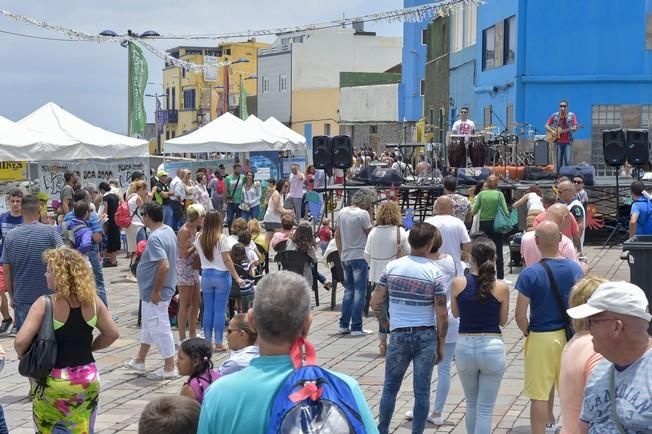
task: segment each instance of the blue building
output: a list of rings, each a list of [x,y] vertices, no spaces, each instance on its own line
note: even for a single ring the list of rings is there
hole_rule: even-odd
[[[603,160],[601,130],[612,128],[652,128],[652,0],[630,0],[623,2],[608,0],[550,0],[544,1],[502,0],[489,2],[477,9],[477,42],[473,48],[475,73],[473,82],[469,80],[468,73],[455,68],[453,58],[466,56],[465,50],[451,56],[450,91],[451,100],[457,102],[468,98],[466,87],[457,83],[462,82],[474,88],[474,110],[471,116],[480,127],[491,124],[514,132],[515,123],[531,123],[541,135],[548,117],[558,109],[559,100],[566,99],[583,127],[575,134],[574,162],[585,161],[592,163],[600,174],[611,173]],[[451,26],[451,46],[455,30],[454,22]]]
[[[478,5],[474,3],[469,3],[461,7],[461,5],[451,11],[450,20],[450,74],[449,79],[450,127],[459,117],[459,110],[463,107],[467,107],[471,119],[477,122],[480,114],[476,111],[475,96],[476,74],[477,70],[476,57],[477,33],[477,21]]]
[[[403,28],[402,71],[402,76],[398,91],[398,103],[399,121],[415,122],[420,120],[423,116],[423,97],[425,90],[425,73],[427,34],[428,20],[420,22],[404,22]],[[429,0],[404,0],[404,8],[419,6],[432,2]]]

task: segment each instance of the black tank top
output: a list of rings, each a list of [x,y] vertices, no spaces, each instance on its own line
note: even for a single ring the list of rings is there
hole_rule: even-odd
[[[55,331],[55,335],[57,343],[57,360],[54,368],[64,368],[84,365],[95,362],[91,349],[93,337],[93,328],[89,326],[83,316],[81,307],[73,308],[71,306],[69,315],[64,325]]]

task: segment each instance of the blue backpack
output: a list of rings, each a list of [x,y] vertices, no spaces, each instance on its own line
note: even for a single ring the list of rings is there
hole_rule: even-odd
[[[365,430],[358,406],[353,393],[347,383],[335,375],[317,366],[314,346],[302,338],[298,338],[291,348],[290,353],[295,369],[281,385],[274,399],[270,412],[267,434],[329,433],[346,434],[364,434]],[[305,346],[305,361],[302,360],[302,350]]]
[[[77,249],[80,253],[85,254],[91,251],[93,247],[92,232],[86,223],[77,219],[72,220],[74,221],[66,222],[61,223],[61,234],[63,242],[65,246],[73,249]]]

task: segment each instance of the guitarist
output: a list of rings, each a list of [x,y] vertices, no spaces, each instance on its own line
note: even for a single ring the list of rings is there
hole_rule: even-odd
[[[555,141],[556,145],[556,170],[558,174],[561,167],[572,163],[572,155],[573,133],[577,128],[577,119],[574,113],[568,111],[568,102],[565,100],[561,100],[559,106],[559,111],[552,114],[546,124],[545,129],[554,136],[558,136]],[[564,130],[568,131],[562,132]]]

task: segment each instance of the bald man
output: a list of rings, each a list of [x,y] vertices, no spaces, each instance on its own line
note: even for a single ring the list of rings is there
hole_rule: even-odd
[[[436,200],[434,210],[435,216],[427,218],[425,222],[437,227],[441,233],[443,243],[439,251],[443,253],[451,255],[455,262],[457,275],[462,277],[464,269],[463,261],[467,261],[471,248],[471,241],[463,221],[454,216],[454,202],[452,198],[447,196],[441,196]]]
[[[554,385],[558,384],[562,350],[566,342],[565,327],[568,321],[564,311],[568,308],[568,298],[572,287],[584,274],[578,263],[559,255],[559,247],[562,237],[557,223],[553,221],[543,221],[534,231],[535,241],[541,253],[541,261],[525,268],[520,274],[515,286],[518,292],[515,315],[516,323],[526,338],[524,391],[531,400],[530,419],[532,434],[545,434],[547,426],[550,430],[555,424],[555,418],[552,410],[554,402]],[[558,304],[556,291],[564,306]],[[530,312],[529,320],[527,314],[529,306]],[[555,285],[550,283],[553,278]]]
[[[577,262],[580,266],[587,265],[579,262],[578,253],[571,239],[564,235],[564,230],[570,226],[570,213],[564,204],[554,204],[546,211],[546,215],[543,221],[550,221],[555,223],[559,227],[561,234],[561,239],[559,243],[559,255]],[[541,261],[542,256],[536,241],[534,230],[524,233],[521,242],[521,253],[526,267]]]

